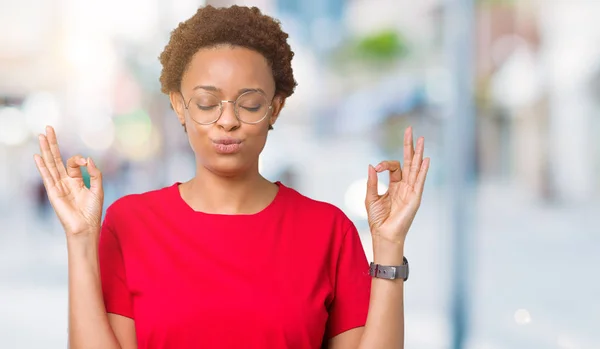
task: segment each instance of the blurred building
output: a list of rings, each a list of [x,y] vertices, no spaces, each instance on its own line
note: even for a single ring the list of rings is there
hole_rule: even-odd
[[[595,16],[600,12],[599,2],[578,1],[576,7],[572,1],[543,2],[516,2],[511,6],[491,2],[478,10],[478,72],[480,100],[479,128],[480,132],[480,157],[481,169],[484,175],[516,180],[535,197],[549,201],[572,202],[585,202],[597,196],[600,190],[597,172],[600,162],[598,150],[598,113],[598,95],[594,93],[593,86],[600,63],[600,51],[588,43],[598,39],[600,28]]]

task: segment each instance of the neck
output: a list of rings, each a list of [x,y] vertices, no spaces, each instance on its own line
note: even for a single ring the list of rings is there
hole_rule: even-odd
[[[270,204],[277,193],[278,187],[266,179],[258,172],[258,168],[248,171],[241,175],[235,176],[226,176],[218,174],[210,170],[199,164],[195,177],[182,185],[181,193],[183,198],[194,210],[207,213],[224,214],[251,214],[259,212]]]

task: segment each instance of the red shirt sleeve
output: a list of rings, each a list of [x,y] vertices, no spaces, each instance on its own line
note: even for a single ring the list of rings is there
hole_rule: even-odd
[[[367,260],[358,232],[352,222],[350,228],[347,230],[343,239],[338,258],[335,276],[334,296],[330,306],[329,315],[326,331],[326,338],[329,339],[348,330],[359,327],[364,326],[366,322],[369,304],[371,281],[369,274],[369,266]]]
[[[127,285],[125,269],[121,247],[115,231],[109,219],[108,211],[101,229],[99,245],[99,256],[100,270],[102,289],[105,306],[107,312],[125,316],[133,319],[133,310],[130,292]]]

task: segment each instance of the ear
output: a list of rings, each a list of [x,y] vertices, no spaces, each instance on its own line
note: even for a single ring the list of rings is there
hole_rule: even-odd
[[[181,125],[185,126],[185,108],[183,100],[181,93],[172,91],[169,94],[171,105],[175,112]]]
[[[285,104],[286,98],[279,94],[274,96],[272,107],[272,111],[269,122],[271,126],[274,125],[279,115]]]

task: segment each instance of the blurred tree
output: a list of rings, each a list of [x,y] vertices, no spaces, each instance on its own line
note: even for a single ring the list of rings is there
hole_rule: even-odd
[[[397,60],[406,54],[408,50],[405,39],[395,30],[386,30],[363,38],[358,41],[355,49],[358,56],[362,58],[379,61],[382,60]]]
[[[407,56],[409,52],[408,40],[395,29],[387,29],[360,37],[351,37],[332,53],[331,62],[334,68],[343,70],[349,66],[362,65],[366,68],[370,66],[374,66],[380,69],[388,64],[392,65],[396,63]]]

